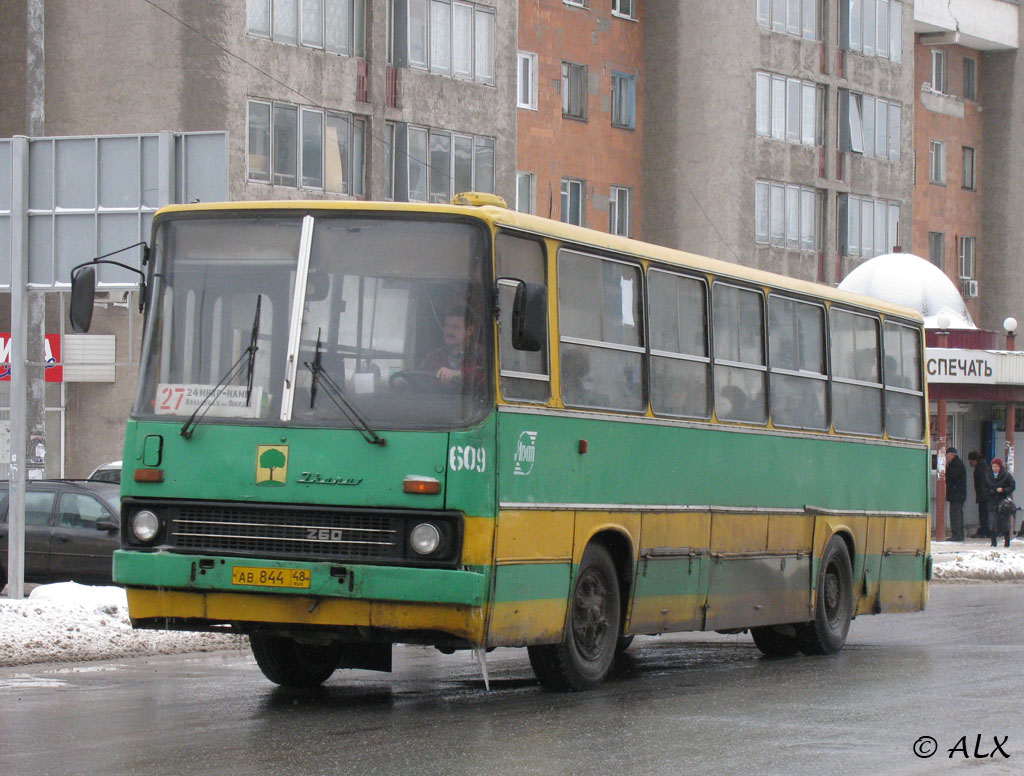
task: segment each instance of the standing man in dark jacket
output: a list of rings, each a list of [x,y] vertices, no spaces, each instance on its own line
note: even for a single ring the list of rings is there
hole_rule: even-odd
[[[963,509],[967,494],[966,483],[966,467],[958,456],[956,447],[948,447],[947,452],[946,483],[946,499],[949,503],[950,524],[951,532],[950,541],[961,542],[965,540],[963,517]]]
[[[972,538],[990,538],[993,533],[990,527],[988,504],[992,479],[992,470],[988,462],[977,451],[971,451],[968,456],[968,461],[974,470],[973,475],[975,493],[978,512],[979,525],[977,531]]]

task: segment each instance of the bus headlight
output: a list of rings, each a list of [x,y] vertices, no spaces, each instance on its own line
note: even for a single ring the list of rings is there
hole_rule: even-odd
[[[421,555],[429,555],[435,552],[440,545],[441,540],[441,536],[437,527],[430,523],[420,523],[413,528],[409,536],[409,542],[414,551]]]
[[[140,510],[133,515],[130,522],[131,531],[134,538],[143,543],[148,543],[154,540],[159,533],[160,525],[160,521],[156,514],[148,510]]]

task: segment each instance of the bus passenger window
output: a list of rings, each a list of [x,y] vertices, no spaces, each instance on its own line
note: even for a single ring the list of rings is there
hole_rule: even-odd
[[[879,365],[879,344],[878,321],[873,317],[832,308],[830,312],[833,425],[837,431],[882,435],[882,395]]]
[[[773,424],[784,427],[826,430],[828,426],[826,407],[827,380],[825,352],[824,310],[822,306],[800,302],[773,294],[769,301],[769,345],[771,372],[771,415]]]
[[[758,292],[716,282],[713,288],[715,409],[718,419],[762,424],[767,421],[765,349],[764,344],[764,316],[762,295]]]
[[[889,436],[897,439],[920,440],[924,435],[924,395],[921,385],[921,342],[919,332],[911,327],[887,321],[883,327],[885,399],[886,429]]]
[[[561,365],[563,373],[562,397],[565,405],[636,412],[642,411],[646,405],[643,388],[643,366],[644,354],[642,328],[643,321],[641,275],[639,267],[623,262],[602,259],[563,249],[559,256],[559,308]]]
[[[710,417],[709,383],[710,363],[708,352],[707,296],[705,283],[700,280],[653,269],[648,272],[651,353],[650,366],[651,402],[653,410],[657,415],[699,418]]]

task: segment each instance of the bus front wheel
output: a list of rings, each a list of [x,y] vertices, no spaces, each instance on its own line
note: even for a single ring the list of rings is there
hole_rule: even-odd
[[[318,686],[328,679],[338,666],[341,656],[341,646],[336,644],[324,645],[302,643],[288,637],[270,634],[252,633],[250,637],[250,645],[257,664],[267,679],[277,684],[287,687],[309,688]]]
[[[853,591],[851,559],[846,544],[840,536],[833,536],[827,544],[819,566],[816,601],[813,620],[798,626],[796,630],[796,638],[800,651],[809,655],[833,654],[841,650],[846,640],[853,613]]]
[[[538,645],[528,647],[530,661],[536,676],[543,686],[560,691],[575,691],[589,689],[601,683],[608,673],[615,658],[621,628],[621,603],[617,572],[610,554],[604,546],[592,543],[586,549],[581,560],[571,599],[562,642],[554,645]]]

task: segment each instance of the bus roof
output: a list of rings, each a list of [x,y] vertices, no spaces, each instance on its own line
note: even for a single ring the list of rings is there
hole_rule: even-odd
[[[268,210],[332,210],[337,211],[441,213],[477,217],[499,226],[504,226],[581,245],[673,265],[695,269],[710,274],[793,291],[799,293],[868,308],[919,322],[923,320],[921,314],[914,309],[871,297],[840,290],[824,284],[797,279],[727,261],[708,257],[570,224],[493,205],[475,206],[405,202],[348,200],[255,200],[249,201],[202,203],[165,206],[156,213],[156,217],[174,214],[219,211]]]

